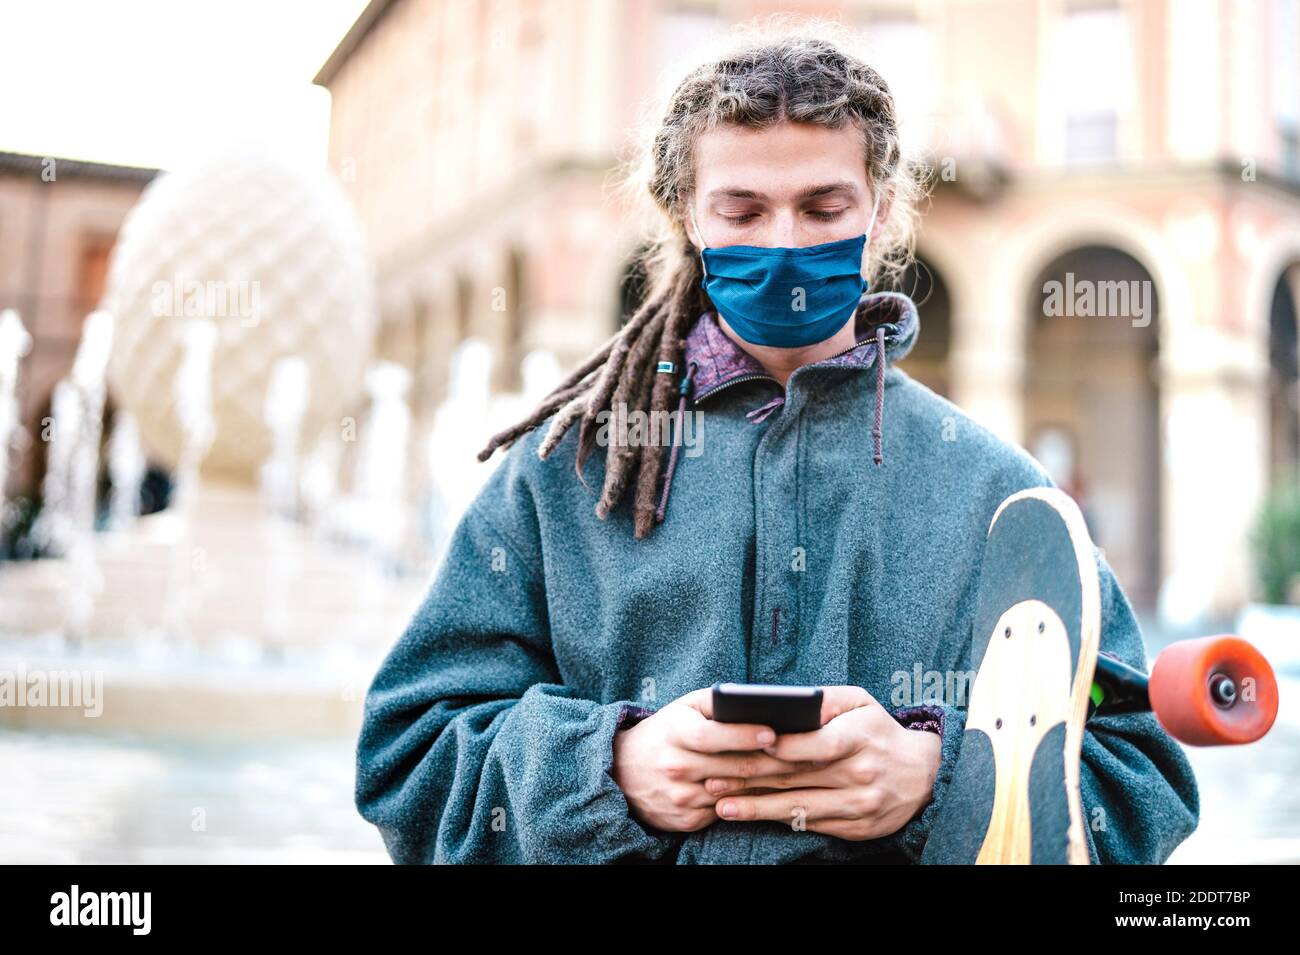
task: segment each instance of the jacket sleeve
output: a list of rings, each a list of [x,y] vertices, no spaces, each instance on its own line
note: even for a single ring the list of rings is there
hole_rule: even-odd
[[[1193,771],[1180,745],[1161,727],[1153,714],[1149,712],[1111,716],[1098,716],[1089,721],[1083,737],[1080,774],[1083,816],[1093,864],[1161,864],[1195,829],[1199,820],[1199,792]],[[1100,549],[1094,548],[1098,564],[1102,620],[1100,649],[1147,673],[1148,669],[1140,628],[1129,602]]]
[[[526,442],[517,443],[459,522],[420,608],[381,666],[366,696],[357,752],[356,805],[362,816],[376,826],[396,863],[592,863],[658,861],[675,843],[674,834],[646,830],[630,816],[628,802],[610,773],[614,733],[640,712],[630,701],[601,702],[584,698],[562,680],[550,644],[540,538],[529,492],[517,472]]]
[[[1161,864],[1198,825],[1199,795],[1192,769],[1184,753],[1150,713],[1095,717],[1086,724],[1081,747],[1080,774],[1081,805],[1092,864]],[[942,739],[940,765],[929,803],[920,814],[887,839],[914,861],[918,861],[945,795],[959,753],[965,726],[966,709],[944,702],[923,705],[895,712],[894,716],[910,728],[932,728],[937,722]],[[1145,652],[1139,626],[1124,592],[1100,549],[1093,546],[1099,572],[1101,631],[1099,648],[1146,672]]]
[[[946,702],[933,702],[893,711],[894,718],[910,730],[937,732],[940,737],[940,763],[929,801],[921,811],[900,829],[879,841],[890,847],[898,849],[912,862],[918,861],[937,816],[952,777],[964,734],[966,709]]]

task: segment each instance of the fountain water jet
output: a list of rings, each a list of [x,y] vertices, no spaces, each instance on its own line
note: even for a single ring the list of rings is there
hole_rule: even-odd
[[[183,638],[189,634],[189,614],[193,605],[194,575],[203,565],[203,554],[196,551],[193,544],[194,500],[198,490],[200,465],[215,437],[216,430],[212,410],[211,372],[213,356],[217,341],[217,327],[207,320],[194,319],[185,330],[183,355],[174,383],[174,399],[182,437],[174,481],[173,505],[174,519],[179,530],[171,567],[171,585],[167,588],[165,618],[167,631],[175,638]]]
[[[140,491],[146,468],[146,462],[141,448],[136,420],[130,412],[120,409],[114,413],[112,432],[108,444],[108,467],[110,478],[111,493],[109,513],[109,527],[115,531],[127,531],[134,525],[139,515]]]
[[[17,394],[20,359],[30,352],[33,341],[22,324],[19,314],[14,309],[7,309],[0,313],[0,502],[4,502],[4,492],[7,482],[10,453],[13,440],[20,427]]]
[[[361,525],[377,559],[389,571],[397,571],[401,558],[402,534],[407,523],[408,511],[405,500],[406,484],[405,473],[411,418],[406,398],[411,382],[410,372],[399,364],[379,361],[366,373],[366,382],[372,404],[362,435],[355,477],[355,494],[360,505]]]
[[[260,483],[265,505],[269,512],[286,517],[297,517],[299,502],[298,486],[300,429],[310,398],[310,370],[305,360],[299,356],[288,356],[277,361],[272,368],[264,406],[264,418],[272,439],[272,453],[260,470]]]

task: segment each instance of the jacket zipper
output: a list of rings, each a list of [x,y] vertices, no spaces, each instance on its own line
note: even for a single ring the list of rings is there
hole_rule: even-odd
[[[739,377],[716,387],[692,399],[697,402],[732,385],[747,381],[765,379],[779,385],[775,378],[764,374],[752,374]],[[771,639],[771,646],[775,647],[779,645],[779,628],[780,610],[779,606],[773,608]],[[866,344],[874,344],[873,340],[869,339],[865,341],[857,342],[852,346],[822,360],[828,360],[842,356]],[[886,332],[885,338],[897,337],[898,330],[896,325],[889,323],[890,331]],[[787,389],[782,388],[783,395]]]
[[[728,381],[694,397],[693,402],[698,402],[730,386],[747,381],[763,379],[771,381],[775,384],[779,384],[776,379],[769,375],[763,374],[748,374]]]
[[[873,337],[857,342],[852,346],[841,351],[820,361],[825,361],[840,357],[865,345],[876,343],[873,335]],[[885,336],[886,341],[897,338],[898,334],[898,326],[894,323],[883,323],[886,328],[890,329]]]

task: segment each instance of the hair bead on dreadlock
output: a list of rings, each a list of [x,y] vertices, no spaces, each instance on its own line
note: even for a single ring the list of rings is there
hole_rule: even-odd
[[[629,354],[627,369],[615,390],[611,407],[616,411],[632,404],[632,396],[636,396],[636,407],[644,412],[651,396],[654,367],[669,315],[665,315],[644,330]],[[634,446],[625,443],[627,436],[618,435],[608,442],[604,488],[596,512],[603,520],[617,504],[629,482],[633,466],[651,450],[654,442],[644,441]]]
[[[599,440],[601,413],[642,412],[651,424],[646,437],[663,432],[653,424],[666,418],[678,393],[676,375],[657,373],[663,362],[682,368],[684,340],[695,319],[712,307],[700,286],[700,263],[684,227],[684,210],[694,191],[694,151],[698,137],[724,123],[759,129],[786,120],[838,128],[849,121],[861,132],[867,179],[873,193],[890,195],[889,232],[878,239],[868,271],[897,277],[909,262],[917,201],[926,169],[902,159],[894,102],[887,84],[872,67],[842,51],[854,42],[848,30],[822,20],[790,30],[778,16],[768,23],[778,36],[741,37],[738,49],[692,71],[679,84],[621,185],[631,199],[650,200],[660,217],[658,232],[635,263],[646,275],[648,294],[623,327],[545,398],[528,418],[494,436],[478,456],[481,461],[551,419],[537,452],[542,459],[552,454],[575,424],[578,432],[573,468],[584,483],[583,468]],[[635,536],[642,539],[656,527],[656,496],[665,457],[663,441],[647,440],[631,447],[621,435],[612,435],[606,448],[604,478],[594,509],[602,520],[612,513],[634,482],[632,515]]]

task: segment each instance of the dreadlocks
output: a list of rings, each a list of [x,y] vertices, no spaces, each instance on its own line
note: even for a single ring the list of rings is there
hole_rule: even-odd
[[[681,370],[686,336],[695,319],[712,306],[700,287],[701,265],[683,225],[684,210],[694,191],[693,147],[700,135],[724,123],[760,128],[784,121],[815,123],[836,129],[849,121],[862,131],[868,182],[893,196],[887,232],[872,255],[871,271],[901,272],[910,253],[914,212],[913,201],[921,186],[914,167],[902,161],[894,104],[886,82],[871,68],[815,34],[801,31],[743,43],[733,52],[693,70],[673,91],[665,115],[625,183],[651,199],[660,216],[659,231],[636,262],[647,275],[647,293],[621,330],[561,382],[527,418],[494,436],[477,456],[481,462],[554,416],[537,453],[545,459],[575,424],[579,427],[575,468],[581,481],[583,466],[597,444],[601,417],[620,408],[647,413],[649,421],[668,414],[679,380],[659,367]],[[653,439],[634,445],[610,439],[605,450],[604,482],[594,510],[604,520],[633,484],[633,522],[637,539],[653,531],[664,447]],[[815,33],[836,30],[819,22]]]

